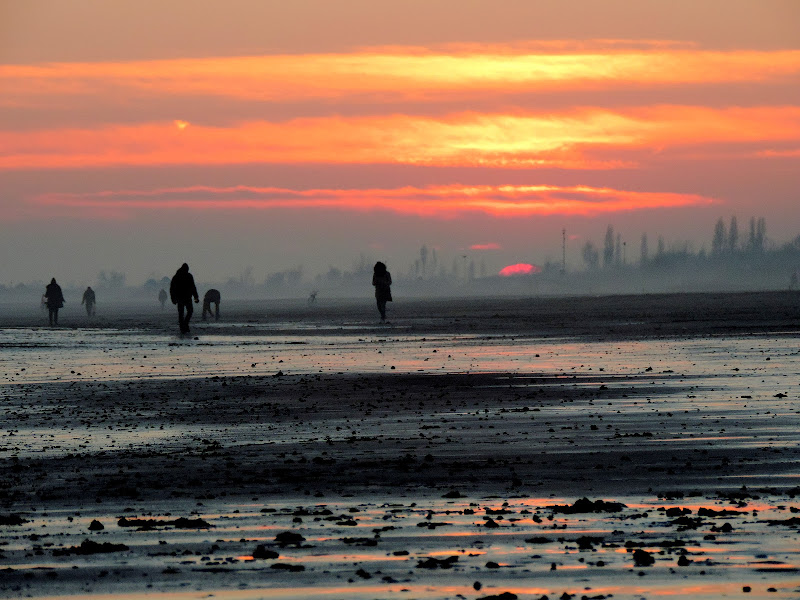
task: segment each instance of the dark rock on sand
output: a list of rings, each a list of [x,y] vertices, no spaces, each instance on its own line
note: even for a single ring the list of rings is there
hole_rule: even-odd
[[[451,490],[453,491],[448,492],[442,496],[442,498],[451,499],[463,498],[464,496],[459,492],[455,490]]]
[[[271,564],[270,568],[278,570],[284,570],[290,572],[301,572],[305,570],[305,566],[301,565],[284,563],[276,563],[272,565]]]
[[[67,548],[53,550],[53,556],[85,555],[126,551],[130,548],[124,544],[113,544],[108,542],[98,543],[87,539],[82,542],[80,546],[74,546]]]
[[[605,538],[600,537],[586,536],[581,536],[575,540],[580,550],[592,550],[595,544],[601,544]]]
[[[627,506],[618,502],[609,502],[602,500],[592,501],[585,497],[578,500],[572,505],[554,505],[552,509],[554,513],[571,514],[594,513],[607,512],[614,513],[622,511]]]
[[[498,595],[492,595],[481,597],[476,600],[517,600],[518,596],[510,592],[504,592]]]
[[[633,556],[634,564],[638,567],[649,566],[654,564],[655,560],[652,555],[648,552],[642,549],[638,549],[634,551]]]
[[[16,514],[12,514],[8,515],[0,515],[0,526],[15,526],[24,524],[29,522],[29,520],[25,519],[20,516]]]
[[[353,538],[345,537],[347,538],[342,538],[342,542],[349,545],[369,547],[377,546],[378,540],[373,538]]]
[[[437,568],[447,569],[451,568],[454,563],[458,561],[458,556],[451,556],[444,559],[439,559],[431,557],[421,561],[416,565],[416,568],[436,569]]]
[[[202,519],[188,519],[183,517],[173,520],[141,519],[128,519],[123,517],[117,521],[120,527],[137,527],[143,530],[148,530],[157,527],[164,527],[171,526],[176,528],[189,529],[203,529],[214,527]]]
[[[91,531],[101,531],[105,529],[105,528],[102,523],[101,523],[97,520],[92,520],[88,528]]]
[[[698,510],[698,516],[718,517],[725,516],[743,516],[749,513],[746,511],[739,511],[727,509],[720,510],[716,510],[704,507],[700,507]]]
[[[279,557],[279,553],[275,551],[267,549],[262,543],[262,545],[258,545],[252,553],[253,558],[258,559],[276,559]]]
[[[279,543],[282,547],[290,544],[298,545],[306,539],[301,535],[297,533],[288,531],[277,534],[275,538],[275,542]]]

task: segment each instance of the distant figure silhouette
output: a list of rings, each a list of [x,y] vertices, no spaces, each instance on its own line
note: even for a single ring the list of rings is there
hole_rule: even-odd
[[[390,287],[392,283],[391,276],[384,263],[379,261],[375,263],[372,283],[375,288],[375,294],[378,308],[381,318],[381,322],[385,322],[386,318],[386,303],[392,300],[391,291]]]
[[[159,302],[161,303],[162,309],[163,310],[165,306],[165,303],[168,297],[167,291],[162,288],[159,292],[158,297]]]
[[[315,304],[317,299],[318,292],[319,291],[315,290],[310,293],[308,300],[308,304]]]
[[[207,321],[206,314],[211,315],[211,304],[215,303],[215,320],[219,321],[219,306],[221,297],[219,291],[215,289],[210,289],[204,294],[202,317],[203,321]]]
[[[95,313],[95,308],[96,298],[94,290],[89,286],[88,286],[83,295],[82,304],[85,304],[87,316],[92,317]]]
[[[192,297],[195,303],[199,303],[199,298],[193,277],[189,270],[188,264],[184,263],[176,272],[171,281],[170,286],[170,295],[172,303],[178,306],[179,325],[181,333],[189,333],[189,322],[193,312]]]
[[[64,305],[64,297],[60,286],[56,282],[55,278],[52,278],[50,284],[46,285],[46,290],[44,296],[46,298],[48,311],[49,321],[50,326],[58,326],[58,310]]]

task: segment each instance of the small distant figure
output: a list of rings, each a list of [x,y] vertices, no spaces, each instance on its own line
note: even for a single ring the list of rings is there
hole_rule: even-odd
[[[49,321],[50,326],[58,326],[58,311],[64,304],[64,299],[61,287],[57,283],[54,277],[49,284],[46,286],[46,290],[44,296],[47,305]]]
[[[375,294],[378,308],[381,318],[381,322],[386,322],[386,303],[392,301],[391,288],[392,280],[385,264],[379,261],[375,263],[372,283],[375,288]]]
[[[317,299],[318,291],[319,290],[315,290],[309,293],[308,304],[311,305],[315,304]]]
[[[207,321],[206,314],[211,315],[211,303],[215,304],[215,320],[219,321],[219,308],[221,296],[219,291],[215,289],[209,289],[204,296],[203,302],[202,321]]]
[[[96,298],[94,290],[89,286],[88,286],[83,295],[82,301],[82,305],[85,305],[87,316],[92,317],[95,313],[95,308]]]
[[[162,288],[159,292],[158,297],[158,299],[162,307],[162,311],[165,307],[165,304],[168,297],[167,291]]]
[[[192,298],[195,303],[199,303],[199,298],[193,276],[189,271],[188,264],[184,263],[176,272],[171,281],[170,286],[170,295],[172,303],[177,305],[178,309],[179,323],[180,331],[184,334],[189,333],[189,322],[193,313]]]

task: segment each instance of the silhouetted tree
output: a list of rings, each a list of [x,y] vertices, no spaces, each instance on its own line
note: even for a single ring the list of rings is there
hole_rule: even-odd
[[[738,223],[736,217],[732,215],[730,223],[728,237],[728,247],[730,252],[736,252],[739,246],[739,236]]]
[[[603,259],[603,266],[606,268],[610,267],[614,261],[614,250],[615,240],[613,227],[609,225],[606,232],[604,244]]]
[[[120,289],[124,287],[126,278],[125,274],[120,272],[114,271],[109,272],[101,271],[98,276],[99,287],[107,289]]]
[[[646,233],[642,234],[641,242],[640,261],[641,265],[645,265],[648,263],[649,257],[648,239]]]
[[[754,250],[760,253],[765,251],[766,239],[766,223],[765,218],[762,217],[757,220],[756,225],[755,237],[754,244]]]
[[[325,278],[328,282],[333,284],[338,283],[342,280],[342,271],[335,267],[329,265],[329,269],[325,276]]]
[[[424,244],[420,249],[420,259],[421,263],[422,275],[424,278],[426,275],[427,266],[428,250]]]
[[[724,250],[726,246],[726,242],[725,227],[723,219],[719,218],[714,229],[714,234],[712,242],[712,254],[717,255],[721,254]]]
[[[599,253],[592,242],[587,241],[582,248],[582,257],[588,269],[593,270],[597,269],[599,265]]]

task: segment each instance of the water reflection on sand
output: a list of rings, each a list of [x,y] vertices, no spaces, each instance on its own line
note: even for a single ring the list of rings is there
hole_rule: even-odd
[[[35,501],[5,504],[30,522],[0,529],[0,568],[5,569],[0,596],[123,598],[278,598],[282,600],[338,598],[475,598],[508,592],[523,598],[597,598],[688,597],[706,600],[742,594],[746,585],[757,598],[797,598],[800,585],[795,492],[787,491],[798,475],[794,455],[774,455],[797,445],[798,347],[791,336],[762,335],[606,340],[501,335],[423,334],[388,327],[367,335],[362,326],[319,333],[317,326],[279,323],[268,326],[230,324],[197,328],[197,340],[140,329],[0,330],[0,380],[4,406],[20,420],[6,423],[1,450],[24,470],[46,460],[65,469]],[[262,482],[255,478],[239,488],[205,485],[206,472],[189,492],[140,499],[130,482],[146,487],[147,475],[129,473],[149,456],[171,465],[185,459],[209,469],[239,471],[281,466],[288,482],[300,464],[338,465],[353,480],[367,475],[349,463],[403,466],[395,459],[408,452],[408,472],[423,473],[433,465],[448,474],[482,448],[499,462],[482,475],[512,466],[511,474],[529,470],[523,482],[452,498],[433,484],[366,485],[359,496],[337,491],[338,482],[317,497],[290,482],[272,498],[247,493]],[[417,398],[394,399],[381,406],[371,396],[342,415],[318,401],[310,412],[291,383],[267,398],[267,382],[281,374],[300,386],[318,374],[434,374],[492,373],[473,384],[474,402],[417,403]],[[222,405],[245,400],[219,390],[249,375],[259,399],[246,406],[255,411],[284,392],[293,394],[284,423],[254,419],[184,422],[181,403],[172,398],[172,421],[165,429],[154,384],[164,381],[173,397],[183,381],[220,378],[192,395],[213,389]],[[620,495],[609,498],[627,505],[621,513],[556,514],[552,507],[577,500],[562,490],[594,485],[593,476]],[[47,500],[94,461],[96,478],[108,478],[106,493],[64,504]],[[653,467],[651,491],[629,495],[624,468],[634,450],[668,457]],[[139,530],[118,525],[122,516],[165,519],[178,515],[201,517],[214,527],[193,531],[166,526]],[[702,496],[658,496],[660,479],[674,469],[670,483],[738,488],[741,477],[751,486],[736,496],[705,487]],[[87,538],[126,544],[125,554],[55,555],[53,550],[76,547]],[[274,536],[288,530],[303,534],[306,543],[281,548]],[[693,519],[704,509],[735,511],[683,522],[666,511],[680,510]],[[258,543],[280,552],[279,560],[253,559]],[[636,548],[653,555],[654,565],[641,568],[631,559]],[[423,561],[457,556],[451,567],[419,567]],[[353,395],[358,379],[349,380],[334,392]],[[546,466],[556,484],[539,493]],[[129,382],[141,383],[130,400],[121,396]],[[273,569],[275,563],[305,567],[301,573]],[[92,400],[67,397],[71,389],[92,394]],[[262,480],[280,488],[273,469]],[[89,534],[89,524],[96,519],[105,530]],[[727,456],[734,457],[742,472],[728,469]],[[773,489],[752,491],[753,483]],[[787,465],[766,470],[782,459]]]
[[[775,385],[792,385],[786,378],[798,375],[798,346],[793,338],[751,336],[607,341],[501,336],[393,334],[390,330],[371,337],[343,333],[336,335],[270,335],[268,326],[264,332],[243,335],[219,334],[180,337],[139,330],[93,329],[50,330],[0,329],[0,381],[25,383],[89,379],[102,380],[203,377],[211,375],[260,375],[281,372],[285,374],[356,372],[368,373],[507,372],[539,372],[573,374],[577,372],[607,372],[621,375],[642,373],[684,375],[688,378],[712,378],[717,386],[731,379],[747,379],[735,385],[742,390],[773,389]]]

